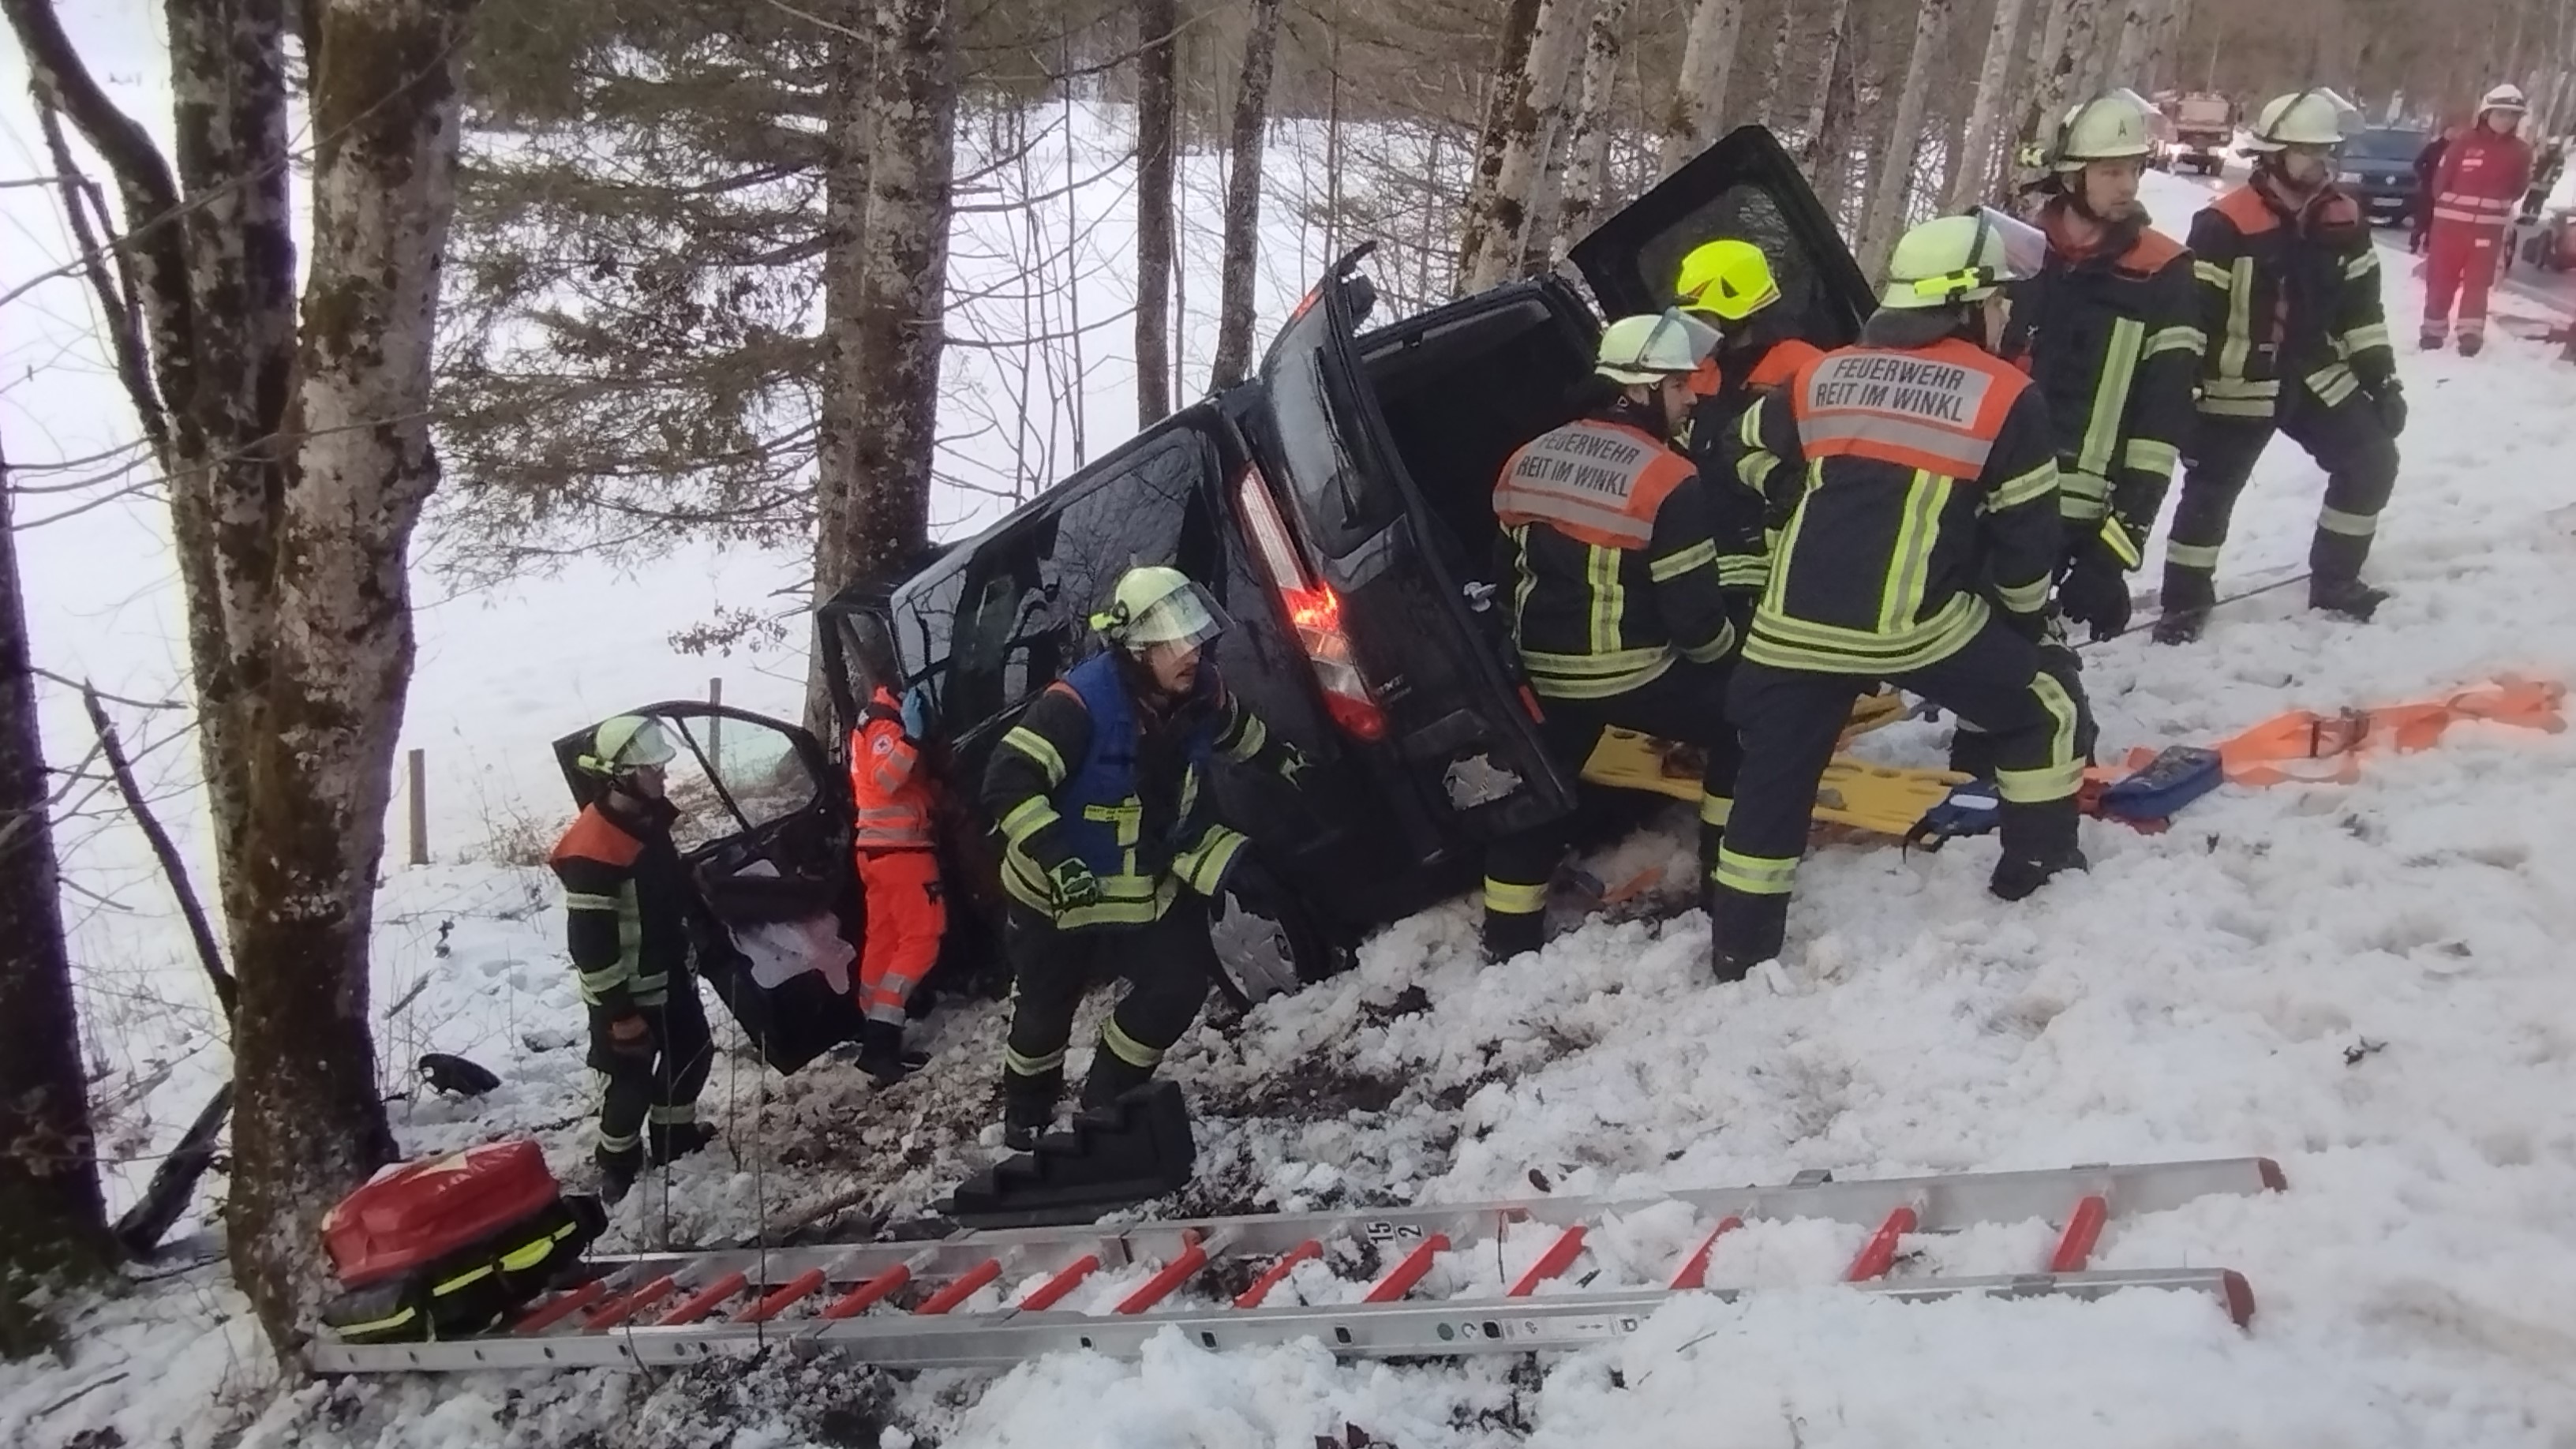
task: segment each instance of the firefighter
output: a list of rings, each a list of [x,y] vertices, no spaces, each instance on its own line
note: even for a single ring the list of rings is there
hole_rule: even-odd
[[[587,1060],[600,1085],[594,1154],[607,1201],[623,1198],[648,1158],[656,1166],[700,1149],[713,1137],[712,1129],[696,1121],[696,1100],[712,1068],[711,1040],[690,963],[689,906],[693,890],[669,832],[679,814],[664,795],[664,768],[676,753],[658,722],[627,714],[600,723],[577,766],[597,781],[597,793],[560,840],[548,860],[565,892],[568,949],[591,1024]]]
[[[847,744],[853,803],[853,849],[866,909],[856,996],[864,1018],[857,1065],[880,1085],[891,1084],[924,1061],[904,1054],[903,1033],[908,997],[935,965],[946,928],[946,908],[938,860],[932,780],[921,758],[924,729],[921,697],[917,692],[899,701],[892,689],[896,663],[884,631],[870,619],[859,629],[860,665],[872,691]]]
[[[2059,132],[2038,225],[2049,243],[2039,277],[2014,287],[2013,330],[2054,422],[2062,516],[2068,549],[2057,594],[2061,613],[2102,641],[2126,630],[2131,609],[2127,573],[2141,562],[2140,547],[2154,527],[2192,421],[2193,397],[2203,347],[2190,253],[2152,226],[2136,195],[2151,146],[2144,106],[2123,91],[2070,109]]]
[[[1709,467],[1737,420],[1756,396],[1774,390],[1821,351],[1795,334],[1797,319],[1780,306],[1782,295],[1765,254],[1752,242],[1722,237],[1696,247],[1681,260],[1676,285],[1679,306],[1717,330],[1718,342],[1690,380],[1697,402],[1673,440],[1703,463],[1703,474],[1713,481],[1732,476]]]
[[[2233,506],[2275,429],[2294,439],[2327,471],[2328,480],[2309,555],[2311,608],[2366,622],[2388,595],[2360,579],[2380,514],[2394,486],[2406,406],[2382,309],[2379,262],[2364,209],[2334,184],[2345,103],[2328,91],[2314,89],[2276,98],[2262,110],[2247,147],[2256,156],[2252,178],[2197,214],[2190,236],[2205,345],[2196,431],[2167,544],[2157,641],[2177,644],[2200,638],[2215,600],[2215,572]]]
[[[1715,870],[1712,954],[1718,979],[1732,981],[1781,951],[1788,905],[1819,782],[1857,695],[1890,682],[1977,724],[1994,738],[2003,851],[1989,888],[2007,901],[2027,897],[2057,872],[2085,865],[2077,840],[2077,704],[2040,662],[2051,579],[2063,553],[2053,434],[2042,390],[1996,354],[2010,309],[2003,284],[2035,274],[2045,242],[2035,230],[1992,211],[1935,219],[1904,234],[1893,254],[1887,291],[1856,346],[1829,352],[1744,415],[1733,450],[1745,482],[1795,499],[1732,684],[1728,709],[1744,741],[1736,802]]]
[[[2419,340],[2423,350],[2439,350],[2450,340],[2456,296],[2458,349],[2463,356],[2475,356],[2483,349],[2490,289],[2509,257],[2511,231],[2532,179],[2534,161],[2530,145],[2516,132],[2528,106],[2519,87],[2503,83],[2485,94],[2475,125],[2443,154],[2428,193],[2432,216],[2427,253],[2425,310]]]
[[[1712,330],[1677,311],[1619,319],[1606,329],[1575,420],[1535,439],[1507,460],[1495,487],[1499,577],[1508,580],[1509,626],[1532,689],[1545,706],[1543,727],[1552,755],[1578,769],[1609,725],[1705,748],[1701,804],[1703,853],[1711,863],[1729,811],[1737,750],[1723,710],[1728,669],[1752,586],[1728,583],[1760,563],[1759,498],[1738,487],[1733,506],[1711,498],[1698,469],[1667,442],[1699,403],[1690,382],[1717,338]],[[1562,824],[1498,840],[1488,852],[1482,941],[1488,961],[1500,961],[1541,946],[1546,889],[1565,841]]]
[[[1076,1008],[1095,974],[1123,973],[1133,984],[1102,1025],[1082,1091],[1084,1107],[1103,1106],[1147,1080],[1198,1014],[1216,969],[1209,905],[1222,890],[1254,912],[1276,918],[1288,896],[1238,832],[1211,820],[1210,763],[1216,758],[1253,763],[1298,786],[1306,758],[1225,688],[1202,651],[1228,622],[1214,598],[1175,568],[1132,567],[1116,583],[1108,607],[1089,621],[1109,645],[1042,692],[994,750],[980,796],[1004,839],[1005,945],[1016,983],[1002,1079],[1005,1142],[1025,1151],[1051,1123],[1064,1086],[1064,1063]]]

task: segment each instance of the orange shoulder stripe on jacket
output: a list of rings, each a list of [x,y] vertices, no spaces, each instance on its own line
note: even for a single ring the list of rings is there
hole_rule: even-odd
[[[585,807],[557,844],[549,858],[549,865],[571,859],[591,860],[621,869],[631,866],[641,853],[642,842],[618,826],[594,805]]]
[[[2225,193],[2210,207],[2232,222],[2241,234],[2248,235],[2277,228],[2280,218],[2252,185],[2248,184]]]
[[[1790,338],[1779,342],[1770,349],[1748,379],[1748,386],[1755,388],[1775,388],[1795,377],[1800,370],[1823,355],[1822,350],[1802,339]]]
[[[2117,266],[2124,270],[2151,276],[2186,255],[2186,248],[2159,231],[2150,228],[2143,231],[2128,251],[2119,259]]]

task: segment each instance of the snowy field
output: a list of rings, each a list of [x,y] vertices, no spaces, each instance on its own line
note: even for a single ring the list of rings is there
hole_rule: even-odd
[[[307,1386],[272,1400],[264,1350],[216,1267],[181,1272],[70,1314],[69,1360],[0,1366],[0,1445],[654,1446],[1285,1446],[1356,1429],[1401,1449],[1507,1445],[2576,1445],[2576,1005],[2558,944],[2576,932],[2576,738],[2466,726],[2429,754],[2373,760],[2357,784],[2221,791],[2161,837],[2087,824],[2094,871],[2010,908],[1982,893],[1992,847],[1820,849],[1804,874],[1780,981],[1711,985],[1705,918],[1585,927],[1509,967],[1479,969],[1466,902],[1402,923],[1366,944],[1357,971],[1190,1036],[1169,1065],[1200,1107],[1202,1177],[1177,1207],[1194,1212],[1529,1195],[1618,1192],[1785,1179],[1807,1167],[1852,1177],[2263,1153],[2283,1162],[2292,1191],[2112,1223],[2100,1266],[2235,1266],[2261,1302],[2248,1334],[2199,1297],[2141,1292],[2098,1302],[1888,1304],[1828,1287],[1857,1236],[1788,1223],[1722,1244],[1710,1281],[1777,1285],[1739,1305],[1678,1299],[1627,1342],[1530,1366],[1338,1364],[1318,1346],[1213,1356],[1167,1339],[1136,1364],[1069,1353],[1004,1374],[875,1375],[790,1362],[680,1375],[485,1376]],[[466,1053],[506,1082],[471,1105],[417,1097],[392,1107],[407,1149],[427,1151],[531,1132],[567,1172],[584,1152],[580,1020],[542,873],[465,859],[479,824],[560,815],[543,741],[626,703],[697,692],[710,668],[660,645],[717,600],[772,586],[777,560],[686,557],[639,580],[593,571],[428,609],[409,740],[430,748],[442,864],[387,874],[375,986],[389,1071],[429,1049]],[[2482,358],[2404,356],[2415,420],[2373,573],[2399,594],[2367,628],[2309,617],[2292,589],[2229,606],[2198,649],[2158,650],[2138,635],[2087,652],[2106,748],[2213,740],[2280,711],[2432,698],[2503,672],[2576,680],[2576,370],[2509,336]],[[910,1212],[993,1154],[979,1138],[1002,1023],[989,1007],[931,1021],[932,1070],[882,1095],[829,1061],[785,1081],[729,1054],[706,1094],[725,1140],[631,1197],[612,1232],[619,1243],[699,1242],[847,1208]],[[122,531],[27,535],[42,657],[130,693],[171,693],[178,637],[166,591],[91,562],[150,546],[151,505],[135,503]],[[87,1009],[114,1012],[123,972],[152,978],[118,1028],[167,1056],[185,1052],[188,1024],[154,1004],[187,991],[148,881],[132,881],[132,914],[86,913]],[[2241,510],[2221,583],[2260,583],[2301,567],[2321,480],[2286,443],[2268,455]],[[1934,1248],[1946,1271],[2000,1271],[2045,1239],[2033,1223]],[[728,701],[784,709],[801,673],[788,660],[724,662]],[[39,416],[74,453],[85,429],[114,441],[113,400],[35,410],[12,391],[8,427]],[[222,1063],[200,1050],[161,1085],[163,1142]],[[2177,235],[2207,188],[2158,176],[2149,199]],[[2388,253],[2390,310],[2401,336],[2420,296],[2401,249]],[[1912,725],[1879,737],[1884,753],[1932,762],[1940,733]],[[1347,1288],[1310,1273],[1294,1286],[1318,1302]],[[1271,311],[1299,284],[1277,266]]]

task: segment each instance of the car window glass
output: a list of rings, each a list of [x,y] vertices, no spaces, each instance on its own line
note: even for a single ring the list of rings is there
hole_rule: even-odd
[[[664,717],[661,722],[677,752],[666,770],[665,792],[680,814],[671,832],[683,853],[720,838],[760,829],[813,808],[823,791],[791,734],[760,721],[734,717],[702,716],[679,719]]]
[[[2347,148],[2346,155],[2381,160],[2411,160],[2424,148],[2428,138],[2420,133],[2389,131],[2367,131],[2353,138]]]
[[[1390,490],[1373,487],[1360,468],[1341,428],[1356,415],[1356,401],[1334,397],[1327,355],[1335,343],[1329,311],[1318,295],[1283,331],[1263,367],[1274,422],[1278,460],[1313,543],[1338,558],[1391,522],[1397,498]]]
[[[896,651],[908,685],[927,681],[935,704],[944,698],[948,666],[951,662],[952,640],[968,570],[962,561],[933,574],[926,574],[903,586],[891,603]]]
[[[1819,307],[1819,265],[1797,234],[1775,195],[1762,184],[1746,180],[1729,187],[1650,237],[1639,250],[1639,270],[1661,296],[1668,292],[1679,275],[1682,257],[1701,244],[1720,237],[1752,242],[1765,254],[1780,291],[1782,313],[1807,319],[1797,335],[1813,338],[1838,338],[1842,326],[1829,304]]]

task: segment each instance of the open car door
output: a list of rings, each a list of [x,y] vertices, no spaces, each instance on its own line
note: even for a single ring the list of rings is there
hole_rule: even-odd
[[[1662,310],[1675,301],[1674,285],[1683,256],[1702,243],[1723,237],[1750,241],[1764,250],[1782,293],[1781,309],[1797,322],[1796,335],[1823,349],[1851,344],[1875,304],[1868,280],[1795,163],[1768,129],[1750,124],[1728,134],[1634,202],[1616,212],[1570,248],[1569,258],[1584,277],[1607,319]]]
[[[1317,671],[1340,701],[1333,714],[1390,787],[1413,791],[1435,809],[1454,812],[1469,837],[1488,840],[1561,816],[1574,803],[1572,779],[1552,762],[1542,744],[1536,710],[1496,623],[1478,615],[1462,589],[1450,539],[1410,476],[1357,362],[1354,331],[1374,298],[1372,285],[1355,271],[1367,248],[1341,259],[1300,305],[1262,363],[1266,422],[1255,441],[1269,480],[1256,473],[1246,481],[1296,521],[1296,539],[1259,541],[1274,578],[1303,635],[1347,637],[1344,668]],[[1270,512],[1248,498],[1247,517]]]
[[[834,1045],[858,1038],[862,1018],[851,996],[857,947],[865,924],[848,846],[849,788],[819,743],[802,729],[755,714],[697,702],[669,702],[627,711],[659,722],[678,752],[667,769],[666,792],[679,813],[672,836],[698,892],[690,910],[697,968],[771,1066],[791,1074]],[[593,733],[587,729],[555,742],[557,757],[578,803],[591,804],[603,783],[576,765]]]

